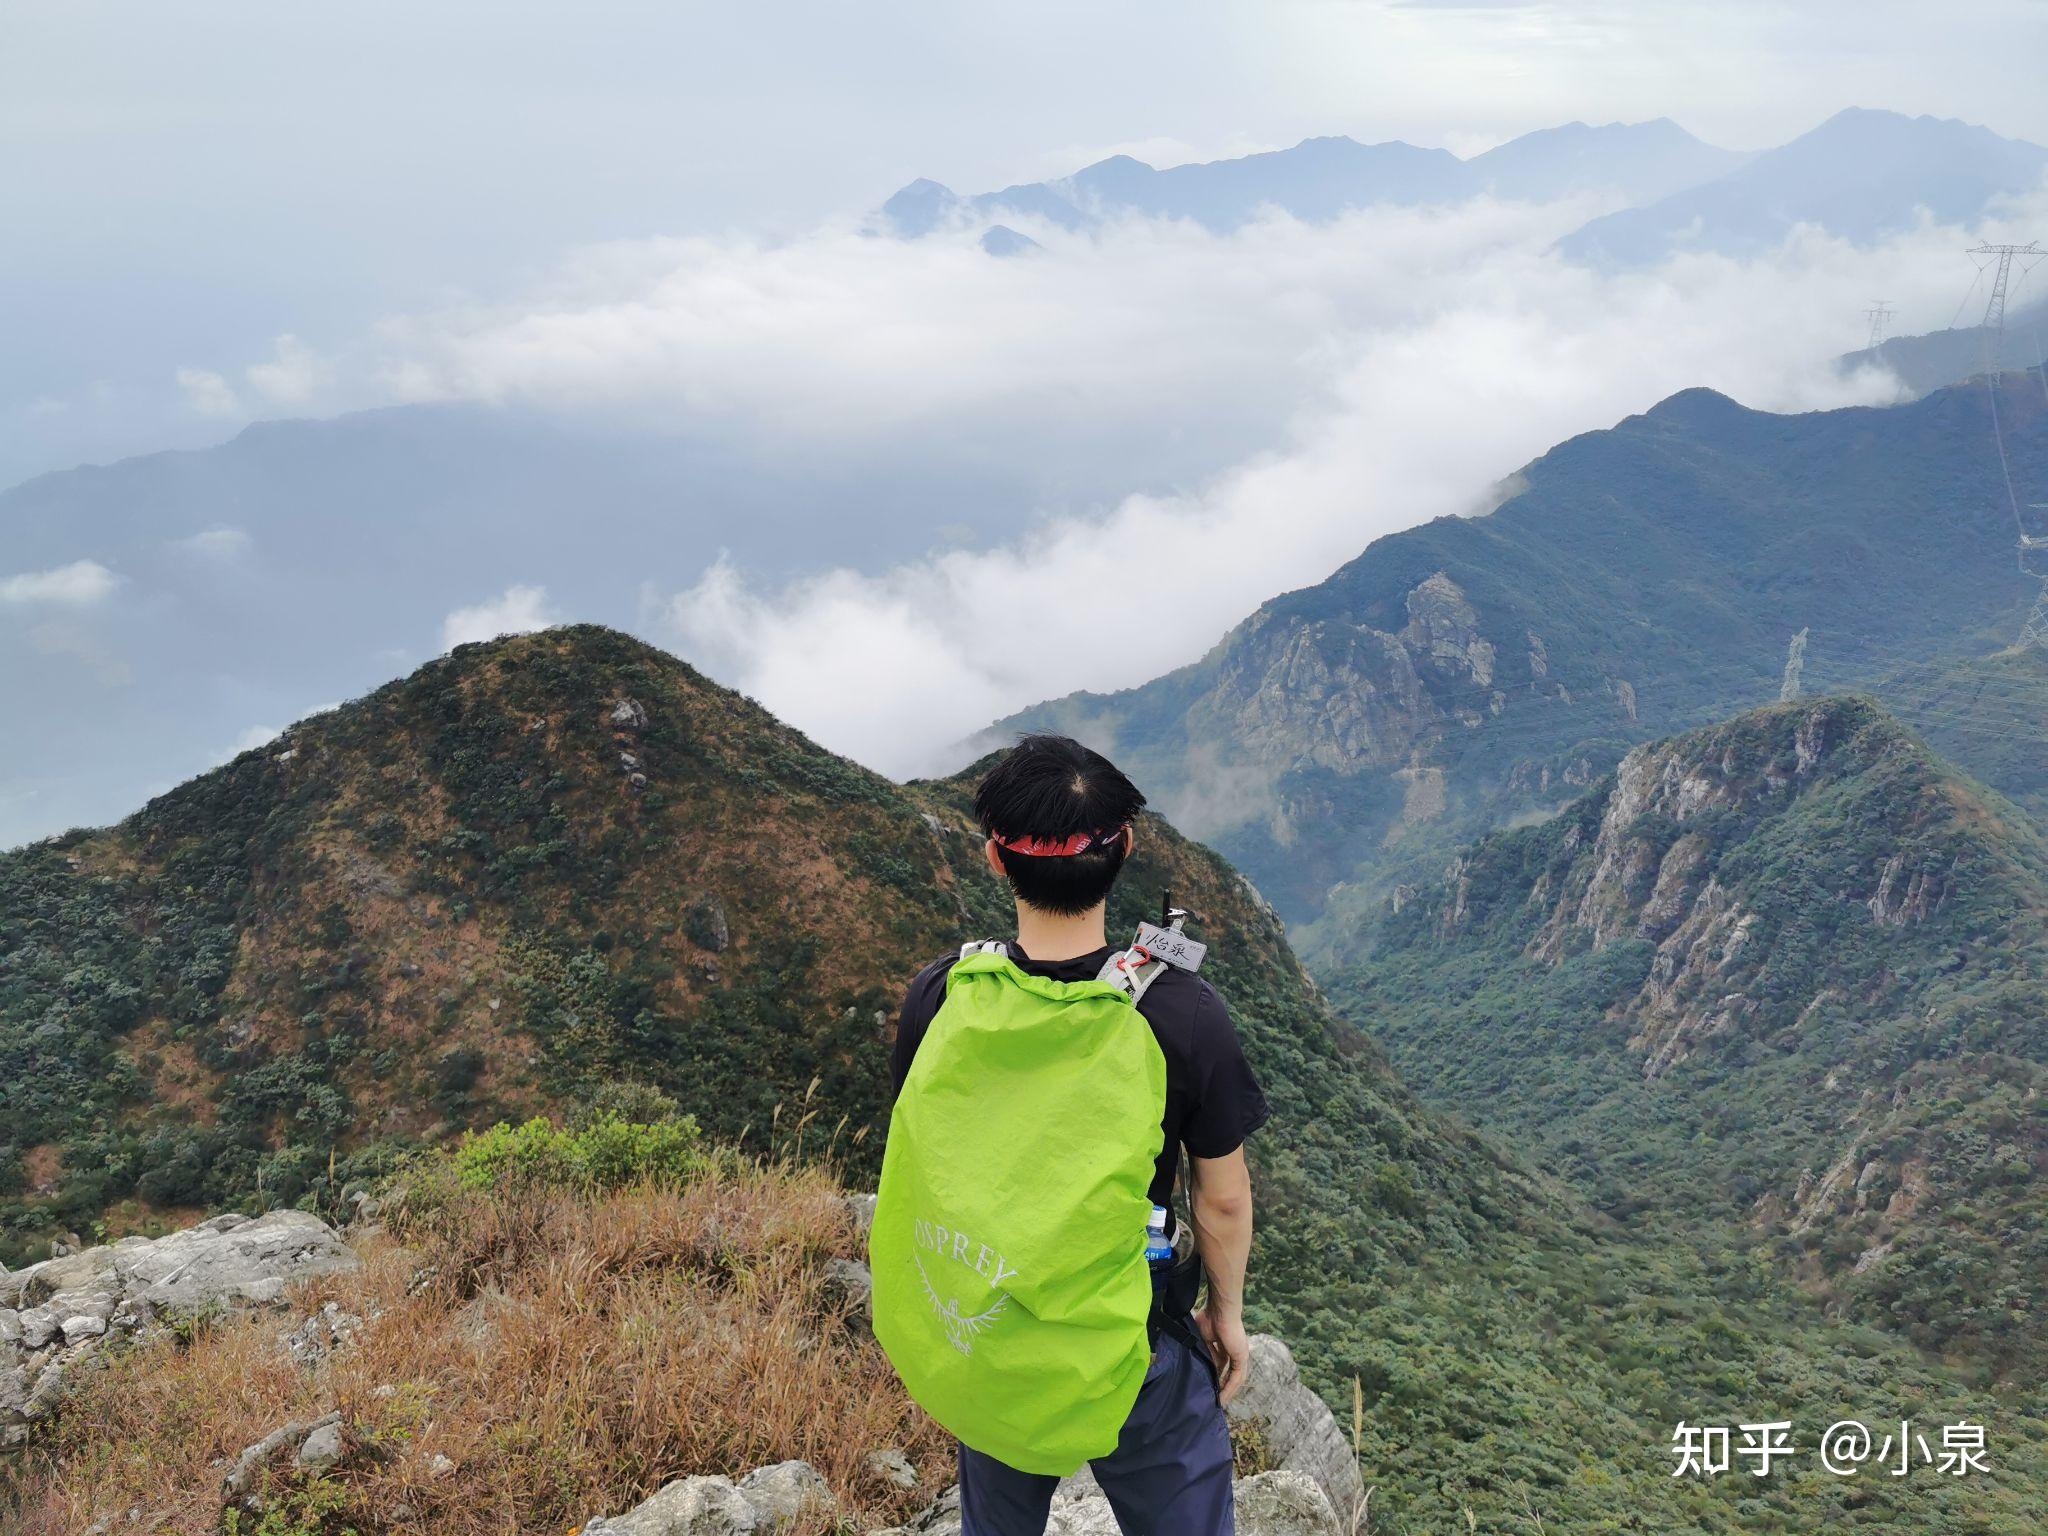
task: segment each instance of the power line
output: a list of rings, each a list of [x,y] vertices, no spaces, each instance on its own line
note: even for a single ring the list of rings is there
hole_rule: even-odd
[[[1869,333],[1866,351],[1879,354],[1886,339],[1887,324],[1898,312],[1883,299],[1877,299],[1862,314],[1869,323]]]
[[[1999,405],[2005,323],[2012,268],[2018,262],[2023,282],[2034,265],[2048,255],[2034,240],[2023,244],[1987,242],[1965,253],[1978,260],[1979,276],[1988,270],[1995,272],[1980,333],[1980,346],[1991,418],[1998,457],[2017,536],[2017,560],[2022,573],[2039,577],[2041,589],[2016,642],[2016,649],[2048,648],[2048,571],[2036,571],[2029,563],[2029,554],[2048,550],[2048,539],[2031,535],[2022,511],[2003,434]],[[2029,504],[2033,510],[2043,510],[2040,504]],[[2044,377],[2043,388],[2048,391],[2048,377]]]

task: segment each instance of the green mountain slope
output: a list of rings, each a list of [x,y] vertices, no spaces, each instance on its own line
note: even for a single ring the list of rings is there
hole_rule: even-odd
[[[1996,340],[2004,368],[2016,372],[2031,370],[2038,374],[2044,366],[2043,333],[2048,317],[2048,304],[2036,302],[2007,314],[2004,337],[1994,337],[1978,324],[1886,338],[1880,346],[1847,353],[1834,360],[1837,371],[1846,375],[1865,368],[1882,369],[1896,377],[1904,391],[1916,396],[1951,385],[1960,384],[1986,371],[1987,354]],[[2021,387],[2025,381],[2015,379],[2012,386]]]
[[[325,1186],[327,1157],[447,1135],[465,1125],[567,1103],[621,1079],[662,1089],[722,1137],[770,1136],[777,1112],[827,1105],[808,1130],[861,1160],[884,1120],[884,1047],[902,982],[937,952],[1010,923],[1006,900],[983,865],[965,800],[967,782],[898,786],[831,755],[671,657],[611,632],[581,628],[465,649],[178,788],[120,825],[0,854],[0,1111],[10,1129],[8,1229],[27,1235],[88,1219],[122,1199],[160,1207],[209,1204],[258,1188],[287,1199]],[[1225,865],[1154,819],[1114,919],[1128,927],[1171,886],[1217,928],[1217,974],[1264,1043],[1337,1031],[1363,1064],[1374,1060],[1316,999],[1274,919]]]
[[[1002,931],[1009,913],[966,816],[967,779],[896,786],[833,756],[671,657],[607,630],[574,628],[465,648],[157,800],[119,826],[0,854],[0,1178],[11,1257],[54,1228],[102,1219],[114,1234],[232,1201],[334,1206],[349,1180],[466,1124],[664,1093],[723,1139],[838,1159],[858,1179],[877,1161],[890,1007],[913,969],[966,936]],[[1193,908],[1275,1116],[1251,1147],[1261,1202],[1252,1319],[1292,1340],[1310,1380],[1348,1414],[1355,1380],[1375,1531],[1420,1533],[1543,1519],[1571,1531],[1666,1530],[1829,1530],[1853,1515],[1905,1529],[2029,1530],[2025,1489],[2048,1479],[2048,1425],[2004,1392],[1979,1390],[1870,1327],[1835,1323],[1763,1268],[1674,1244],[1642,1245],[1523,1164],[1416,1102],[1371,1042],[1334,1014],[1293,958],[1278,920],[1223,861],[1151,818],[1111,920],[1124,928],[1171,891]],[[1670,1479],[1673,1424],[1790,1416],[1808,1437],[1843,1415],[1989,1420],[2005,1479],[1830,1480],[1805,1462],[1770,1483]]]
[[[2048,1376],[2043,1284],[2048,1249],[2048,846],[2012,807],[1951,771],[1871,701],[1832,699],[1779,706],[1629,753],[1617,772],[1550,822],[1483,840],[1432,886],[1403,892],[1362,936],[1368,957],[1337,984],[1348,1013],[1373,1027],[1412,1082],[1584,1189],[1617,1219],[1687,1234],[1717,1222],[1769,1254],[1838,1309],[2022,1380]]]
[[[2039,585],[2021,572],[1984,387],[1942,391],[1907,406],[1774,417],[1698,389],[1671,398],[1647,414],[1564,443],[1524,471],[1518,492],[1488,516],[1439,520],[1381,539],[1324,583],[1271,600],[1198,663],[1128,693],[1065,698],[1021,716],[1106,742],[1160,790],[1169,815],[1229,855],[1299,925],[1334,903],[1342,919],[1305,932],[1311,955],[1325,951],[1394,883],[1435,871],[1457,846],[1486,829],[1555,810],[1609,769],[1630,746],[1777,699],[1795,635],[1804,634],[1803,686],[1808,693],[1871,688],[1976,774],[2037,812],[2047,809],[2041,765],[2048,755],[2048,655],[2004,656]],[[2020,499],[2048,500],[2048,392],[2011,389],[2000,404]]]

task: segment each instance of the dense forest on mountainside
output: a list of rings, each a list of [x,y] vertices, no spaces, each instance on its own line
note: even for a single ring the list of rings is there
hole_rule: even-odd
[[[1746,409],[1708,390],[1687,391],[1614,428],[1569,440],[1524,469],[1490,515],[1439,520],[1382,538],[1324,582],[1271,600],[1194,665],[1123,694],[1069,696],[1005,723],[1055,725],[1111,744],[1180,824],[1229,855],[1281,907],[1312,959],[1337,958],[1364,914],[1397,884],[1434,876],[1462,843],[1493,827],[1554,812],[1609,770],[1630,746],[1776,700],[1798,635],[1804,692],[1870,689],[1965,768],[2036,815],[2048,810],[2048,654],[2008,652],[2040,584],[2021,570],[1986,388],[1978,383],[1897,407],[1778,416]],[[1999,401],[2006,443],[2021,500],[2048,501],[2048,391],[2015,374]]]
[[[149,1231],[220,1203],[336,1207],[344,1190],[414,1147],[503,1117],[659,1099],[693,1113],[720,1139],[836,1158],[856,1180],[872,1170],[884,1095],[883,1045],[896,989],[919,964],[969,935],[1001,931],[1009,914],[964,811],[969,778],[899,787],[832,756],[670,656],[587,626],[465,648],[160,798],[120,825],[0,854],[0,1167],[11,1255],[60,1226]],[[1835,1322],[1751,1255],[1632,1237],[1508,1155],[1417,1104],[1367,1038],[1333,1014],[1293,958],[1277,919],[1223,862],[1150,817],[1111,920],[1125,928],[1170,890],[1192,908],[1275,1116],[1251,1146],[1262,1209],[1251,1318],[1291,1339],[1310,1380],[1345,1414],[1355,1386],[1376,1530],[1415,1533],[1539,1518],[1571,1530],[1954,1528],[2019,1536],[2048,1473],[2048,1425],[2019,1398],[1974,1384],[1864,1324]],[[1848,1414],[1988,1421],[1999,1478],[1831,1478],[1807,1455],[1780,1479],[1672,1480],[1671,1426],[1789,1416],[1807,1439]]]
[[[1336,985],[1345,1009],[1387,1043],[1411,1083],[1571,1181],[1617,1219],[1690,1238],[1720,1222],[1842,1310],[1998,1374],[2038,1383],[2048,1372],[2042,1289],[2048,1257],[2048,846],[2022,814],[1949,768],[1869,700],[1820,700],[1779,706],[1629,754],[1615,774],[1550,822],[1486,838],[1430,887],[1402,892],[1362,937],[1367,957]]]

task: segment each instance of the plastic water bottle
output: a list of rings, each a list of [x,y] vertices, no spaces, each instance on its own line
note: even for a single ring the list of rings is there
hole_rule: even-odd
[[[1158,1264],[1170,1261],[1175,1251],[1166,1233],[1167,1211],[1165,1207],[1153,1205],[1146,1232],[1146,1258],[1149,1264]]]

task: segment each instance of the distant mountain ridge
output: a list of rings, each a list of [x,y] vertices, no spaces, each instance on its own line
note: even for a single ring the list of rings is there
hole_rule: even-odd
[[[1976,315],[1958,316],[1971,322],[1939,331],[1887,337],[1877,348],[1865,348],[1841,355],[1836,361],[1837,370],[1845,374],[1866,368],[1880,368],[1898,377],[1906,398],[1916,398],[1949,385],[1960,384],[1984,374],[1995,340],[1980,323],[1981,305]],[[2016,307],[2006,317],[2003,337],[1996,343],[2002,370],[2018,373],[2030,369],[2037,377],[2048,376],[2048,298]]]
[[[1343,136],[1310,138],[1288,149],[1158,169],[1127,155],[1113,156],[1062,178],[966,196],[924,178],[897,191],[879,210],[880,227],[900,237],[918,238],[948,226],[1036,220],[1064,230],[1087,230],[1124,216],[1187,219],[1215,232],[1229,232],[1271,208],[1316,223],[1362,207],[1454,204],[1484,194],[1529,202],[1605,193],[1626,204],[1559,241],[1558,250],[1573,260],[1600,267],[1637,267],[1686,250],[1750,257],[1775,249],[1796,226],[1811,225],[1861,246],[1907,230],[1921,216],[1969,227],[2003,199],[2038,191],[2048,170],[2048,149],[1960,122],[1851,107],[1785,145],[1751,155],[1707,145],[1668,120],[1594,127],[1579,122],[1531,133],[1468,159],[1398,141],[1364,145]]]
[[[1634,266],[1690,249],[1748,257],[1776,248],[1796,225],[1809,224],[1861,246],[1909,229],[1923,212],[1939,222],[1970,226],[1999,198],[2038,191],[2048,170],[2048,149],[1958,121],[1850,108],[1784,146],[1769,150],[1715,180],[1593,221],[1560,243],[1559,250],[1576,260],[1603,266]]]
[[[1646,201],[1731,170],[1748,157],[1705,144],[1665,118],[1648,123],[1589,126],[1580,122],[1532,133],[1463,161],[1449,152],[1394,141],[1367,145],[1340,135],[1307,139],[1289,149],[1159,169],[1124,154],[1095,163],[1062,180],[1024,184],[965,198],[933,180],[914,181],[882,204],[881,219],[898,236],[918,237],[959,219],[1040,218],[1059,228],[1080,229],[1123,214],[1189,219],[1218,231],[1235,228],[1273,206],[1305,220],[1328,220],[1350,209],[1381,204],[1403,206],[1457,201],[1483,193],[1535,201],[1586,192],[1614,191],[1633,201]]]
[[[2016,566],[2015,536],[1983,388],[1946,389],[1905,407],[1772,416],[1699,389],[1550,451],[1516,477],[1517,493],[1487,516],[1442,519],[1382,538],[1324,582],[1271,600],[1193,665],[1117,695],[1076,694],[1017,715],[1002,725],[1060,727],[1105,744],[1157,789],[1174,817],[1232,857],[1297,925],[1435,870],[1466,839],[1516,818],[1549,813],[1593,783],[1635,743],[1733,714],[1779,695],[1793,638],[1804,631],[1804,689],[1870,688],[1967,769],[2037,812],[2048,811],[2048,654],[2007,650],[2039,587]],[[2048,401],[2039,390],[2007,390],[2003,426],[2017,484],[2048,488]]]

